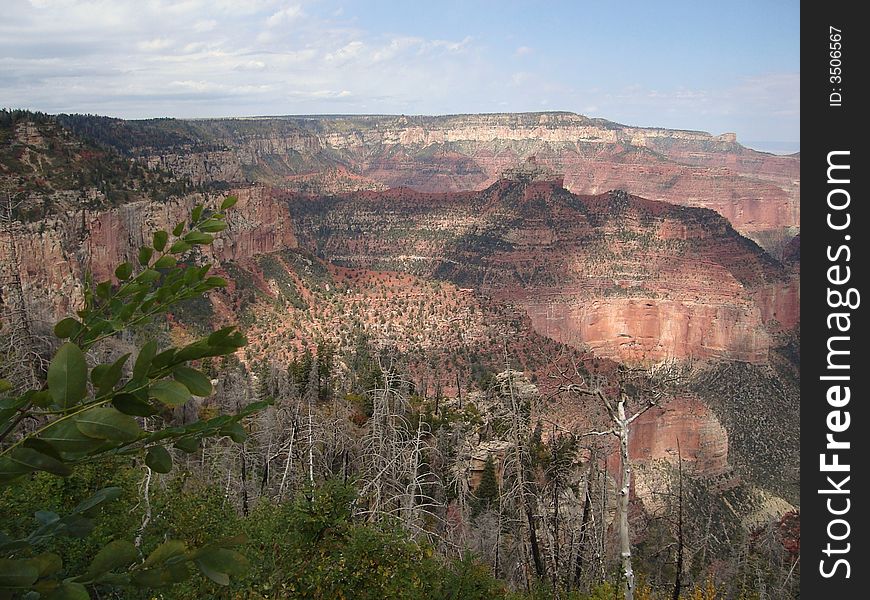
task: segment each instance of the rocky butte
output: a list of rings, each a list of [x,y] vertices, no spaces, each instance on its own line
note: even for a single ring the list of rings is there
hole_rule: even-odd
[[[656,361],[668,358],[720,358],[765,363],[775,335],[793,328],[799,319],[799,287],[797,277],[711,210],[676,206],[615,191],[594,195],[576,195],[563,188],[561,177],[533,161],[507,170],[499,180],[480,192],[426,193],[405,188],[322,197],[286,194],[287,201],[300,244],[338,264],[359,268],[402,270],[452,282],[524,309],[538,333],[571,345],[585,345],[600,355],[627,361]]]

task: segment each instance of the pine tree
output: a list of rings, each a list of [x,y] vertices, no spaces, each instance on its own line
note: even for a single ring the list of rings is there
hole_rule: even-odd
[[[475,501],[473,507],[473,511],[475,515],[486,510],[492,509],[497,507],[499,500],[499,489],[496,474],[494,461],[492,455],[488,455],[484,467],[481,480],[475,491]]]

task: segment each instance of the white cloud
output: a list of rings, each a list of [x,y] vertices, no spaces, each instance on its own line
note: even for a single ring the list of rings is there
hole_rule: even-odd
[[[140,49],[147,52],[162,50],[166,49],[172,46],[173,42],[166,38],[156,38],[149,40],[140,42],[137,44]]]
[[[439,101],[448,100],[454,113],[462,106],[456,90],[463,89],[465,79],[472,76],[483,98],[488,96],[486,64],[472,60],[473,39],[431,39],[415,36],[385,35],[358,27],[353,17],[335,13],[332,6],[318,17],[318,4],[280,0],[112,0],[38,0],[33,4],[13,3],[9,19],[0,19],[0,106],[18,106],[54,112],[95,112],[125,117],[246,115],[328,112],[333,104],[342,111],[432,112]]]
[[[429,48],[442,49],[455,53],[464,51],[472,43],[473,38],[467,35],[463,40],[456,42],[457,41],[441,40],[434,40],[426,44]]]
[[[196,53],[205,50],[208,46],[208,44],[204,42],[192,42],[187,44],[182,48],[182,52],[186,54]]]
[[[211,31],[215,29],[218,25],[217,21],[213,19],[203,20],[197,21],[193,24],[192,28],[194,32],[201,33]]]
[[[395,22],[362,26],[358,8],[312,0],[33,0],[29,2],[0,0],[0,106],[25,107],[53,112],[96,112],[128,117],[250,115],[325,112],[437,113],[540,109],[545,98],[548,108],[585,112],[631,124],[711,129],[715,133],[743,128],[746,139],[792,139],[800,110],[798,73],[776,73],[706,85],[686,83],[680,88],[665,79],[653,85],[627,85],[588,75],[588,70],[567,67],[534,38],[516,36],[500,51],[488,32],[453,40],[446,34],[428,36]]]
[[[261,60],[251,60],[239,64],[233,69],[241,71],[261,71],[266,68],[266,63]]]
[[[302,11],[302,7],[299,5],[294,5],[282,9],[274,13],[266,19],[266,25],[269,27],[276,27],[291,22],[301,15]]]
[[[355,40],[348,43],[334,51],[330,52],[325,55],[325,60],[332,62],[337,61],[345,61],[353,58],[359,55],[365,46],[361,41]]]

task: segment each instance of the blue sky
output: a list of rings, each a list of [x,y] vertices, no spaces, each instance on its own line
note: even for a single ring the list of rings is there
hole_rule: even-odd
[[[795,148],[799,139],[799,1],[715,2],[607,2],[445,1],[441,2],[302,0],[4,0],[4,17],[0,21],[0,106],[33,108],[53,112],[88,112],[130,118],[162,116],[191,117],[321,113],[384,113],[429,114],[517,111],[565,110],[635,125],[736,132],[740,141],[781,143]]]

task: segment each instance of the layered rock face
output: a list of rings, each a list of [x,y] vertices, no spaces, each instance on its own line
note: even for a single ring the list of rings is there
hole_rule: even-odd
[[[234,291],[248,292],[258,285],[279,299],[290,281],[300,297],[286,298],[254,320],[251,350],[261,356],[286,354],[327,332],[338,336],[351,316],[364,315],[384,338],[400,338],[410,346],[443,353],[436,367],[414,371],[419,390],[437,384],[444,393],[467,386],[468,364],[450,366],[461,348],[500,358],[502,335],[528,347],[509,349],[530,373],[545,375],[545,369],[529,367],[534,354],[557,354],[561,342],[621,361],[643,363],[670,358],[702,358],[717,366],[694,392],[690,390],[640,418],[633,428],[630,451],[640,464],[675,463],[674,444],[679,437],[684,461],[695,475],[729,478],[729,468],[794,502],[797,467],[797,391],[767,363],[778,334],[794,327],[799,320],[799,236],[781,237],[785,267],[731,227],[725,213],[750,234],[797,227],[797,157],[772,157],[740,148],[732,138],[700,133],[634,129],[572,115],[546,114],[409,119],[385,118],[188,122],[170,145],[154,145],[152,134],[131,138],[130,153],[201,182],[270,182],[272,186],[242,186],[227,230],[211,251],[232,278],[230,267],[248,269],[250,280],[238,279]],[[6,261],[9,241],[15,243],[26,295],[56,318],[75,310],[84,272],[106,279],[120,261],[133,259],[137,248],[155,228],[171,229],[198,202],[218,198],[195,193],[164,203],[133,199],[107,209],[108,193],[89,189],[79,194],[53,180],[30,195],[64,194],[56,216],[0,233],[0,261]],[[318,296],[299,274],[276,277],[275,264],[290,268],[298,249],[321,257],[331,273]],[[44,144],[40,131],[21,127],[22,170],[40,178],[60,162],[30,160]],[[593,407],[576,402],[555,417],[588,426]],[[618,187],[715,209],[683,207],[606,189]],[[237,315],[242,309],[221,295],[211,315]],[[509,170],[507,179],[496,179],[497,173],[533,155],[537,165]],[[635,491],[660,489],[639,471]],[[435,193],[419,189],[467,189],[488,185],[483,191]],[[130,175],[130,181],[148,183],[156,173]],[[576,195],[564,188],[605,192]],[[564,180],[546,171],[548,166],[564,172]],[[394,287],[408,292],[399,305]],[[381,188],[398,184],[416,186],[386,190]],[[438,307],[425,312],[423,300]]]
[[[711,409],[696,397],[682,396],[671,399],[663,408],[654,408],[640,416],[632,426],[629,445],[629,455],[640,461],[649,462],[660,460],[677,463],[681,457],[695,475],[723,475],[728,469],[728,434]]]
[[[674,206],[617,192],[594,196],[575,196],[551,180],[501,180],[484,191],[453,194],[426,194],[407,189],[349,194],[326,198],[289,195],[288,202],[302,246],[345,266],[399,270],[445,279],[524,309],[537,332],[563,343],[588,346],[600,355],[634,362],[691,357],[766,362],[774,332],[793,327],[799,319],[799,288],[794,276],[712,211]]]
[[[620,188],[636,195],[683,205],[709,208],[728,218],[738,231],[766,245],[787,234],[793,236],[800,224],[799,195],[800,155],[776,156],[743,148],[731,133],[717,136],[703,132],[631,127],[569,113],[522,113],[433,117],[379,116],[241,119],[190,121],[119,122],[107,124],[106,139],[152,166],[160,166],[199,182],[262,182],[292,190],[325,193],[407,186],[420,191],[436,192],[481,189],[495,182],[503,170],[532,157],[564,174],[566,187],[575,193],[594,194]]]
[[[799,280],[712,211],[674,206],[617,192],[594,196],[574,196],[555,181],[520,175],[515,179],[501,180],[480,193],[426,194],[406,189],[317,197],[285,193],[262,187],[239,189],[240,204],[231,215],[229,233],[213,247],[218,260],[237,260],[300,246],[345,267],[401,271],[450,281],[522,310],[538,333],[560,342],[589,348],[599,355],[634,362],[690,357],[731,359],[765,363],[775,332],[793,328],[799,317]],[[157,228],[171,229],[202,196],[192,195],[183,200],[164,204],[136,202],[103,212],[80,211],[32,226],[17,236],[24,280],[60,314],[68,310],[83,272],[92,271],[97,279],[108,277],[116,264],[132,258],[147,234]]]
[[[6,261],[10,239],[16,245],[23,285],[32,302],[48,313],[58,317],[70,313],[80,298],[81,282],[88,271],[98,281],[109,278],[117,265],[125,261],[135,262],[136,251],[156,229],[171,230],[177,222],[186,218],[195,204],[214,200],[197,194],[163,204],[143,201],[133,202],[114,209],[96,212],[82,211],[72,212],[31,225],[16,223],[13,232],[0,234],[0,256]],[[209,250],[219,260],[236,260],[298,246],[286,205],[277,201],[267,188],[254,187],[234,191],[239,199],[236,209],[228,217],[228,234],[221,236]]]

